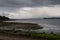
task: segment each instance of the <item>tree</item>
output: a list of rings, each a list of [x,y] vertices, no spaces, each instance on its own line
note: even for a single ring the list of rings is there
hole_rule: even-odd
[[[4,16],[0,16],[0,21],[7,20],[9,20],[9,18]]]

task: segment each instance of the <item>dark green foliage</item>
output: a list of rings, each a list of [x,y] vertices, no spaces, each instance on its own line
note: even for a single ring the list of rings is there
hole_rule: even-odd
[[[4,16],[0,16],[0,21],[7,20],[9,20],[9,18]]]
[[[52,31],[51,34],[54,34]]]

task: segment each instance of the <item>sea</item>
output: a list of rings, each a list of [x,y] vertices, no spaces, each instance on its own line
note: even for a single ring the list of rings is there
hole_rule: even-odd
[[[40,32],[51,33],[51,32],[55,33],[60,34],[60,19],[43,19],[38,18],[34,19],[17,19],[10,21],[6,21],[8,22],[12,22],[25,23],[35,23],[43,27],[43,29],[32,30],[37,32],[39,33]]]

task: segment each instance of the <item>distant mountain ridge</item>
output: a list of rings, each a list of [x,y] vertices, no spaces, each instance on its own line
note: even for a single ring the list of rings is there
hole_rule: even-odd
[[[49,17],[47,18],[34,18],[22,19],[10,19],[13,20],[33,20],[38,19],[36,20],[43,19],[60,19],[60,17]]]
[[[42,18],[45,19],[60,19],[60,17],[51,17],[49,18]]]

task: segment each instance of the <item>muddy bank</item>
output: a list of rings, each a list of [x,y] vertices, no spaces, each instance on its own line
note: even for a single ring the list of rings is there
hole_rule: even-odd
[[[38,29],[42,29],[43,27],[37,24],[31,23],[23,23],[11,22],[0,22],[0,27],[8,27],[12,28],[10,27],[16,28],[20,29],[18,28],[23,29],[25,29],[30,30],[30,29],[34,30]]]

